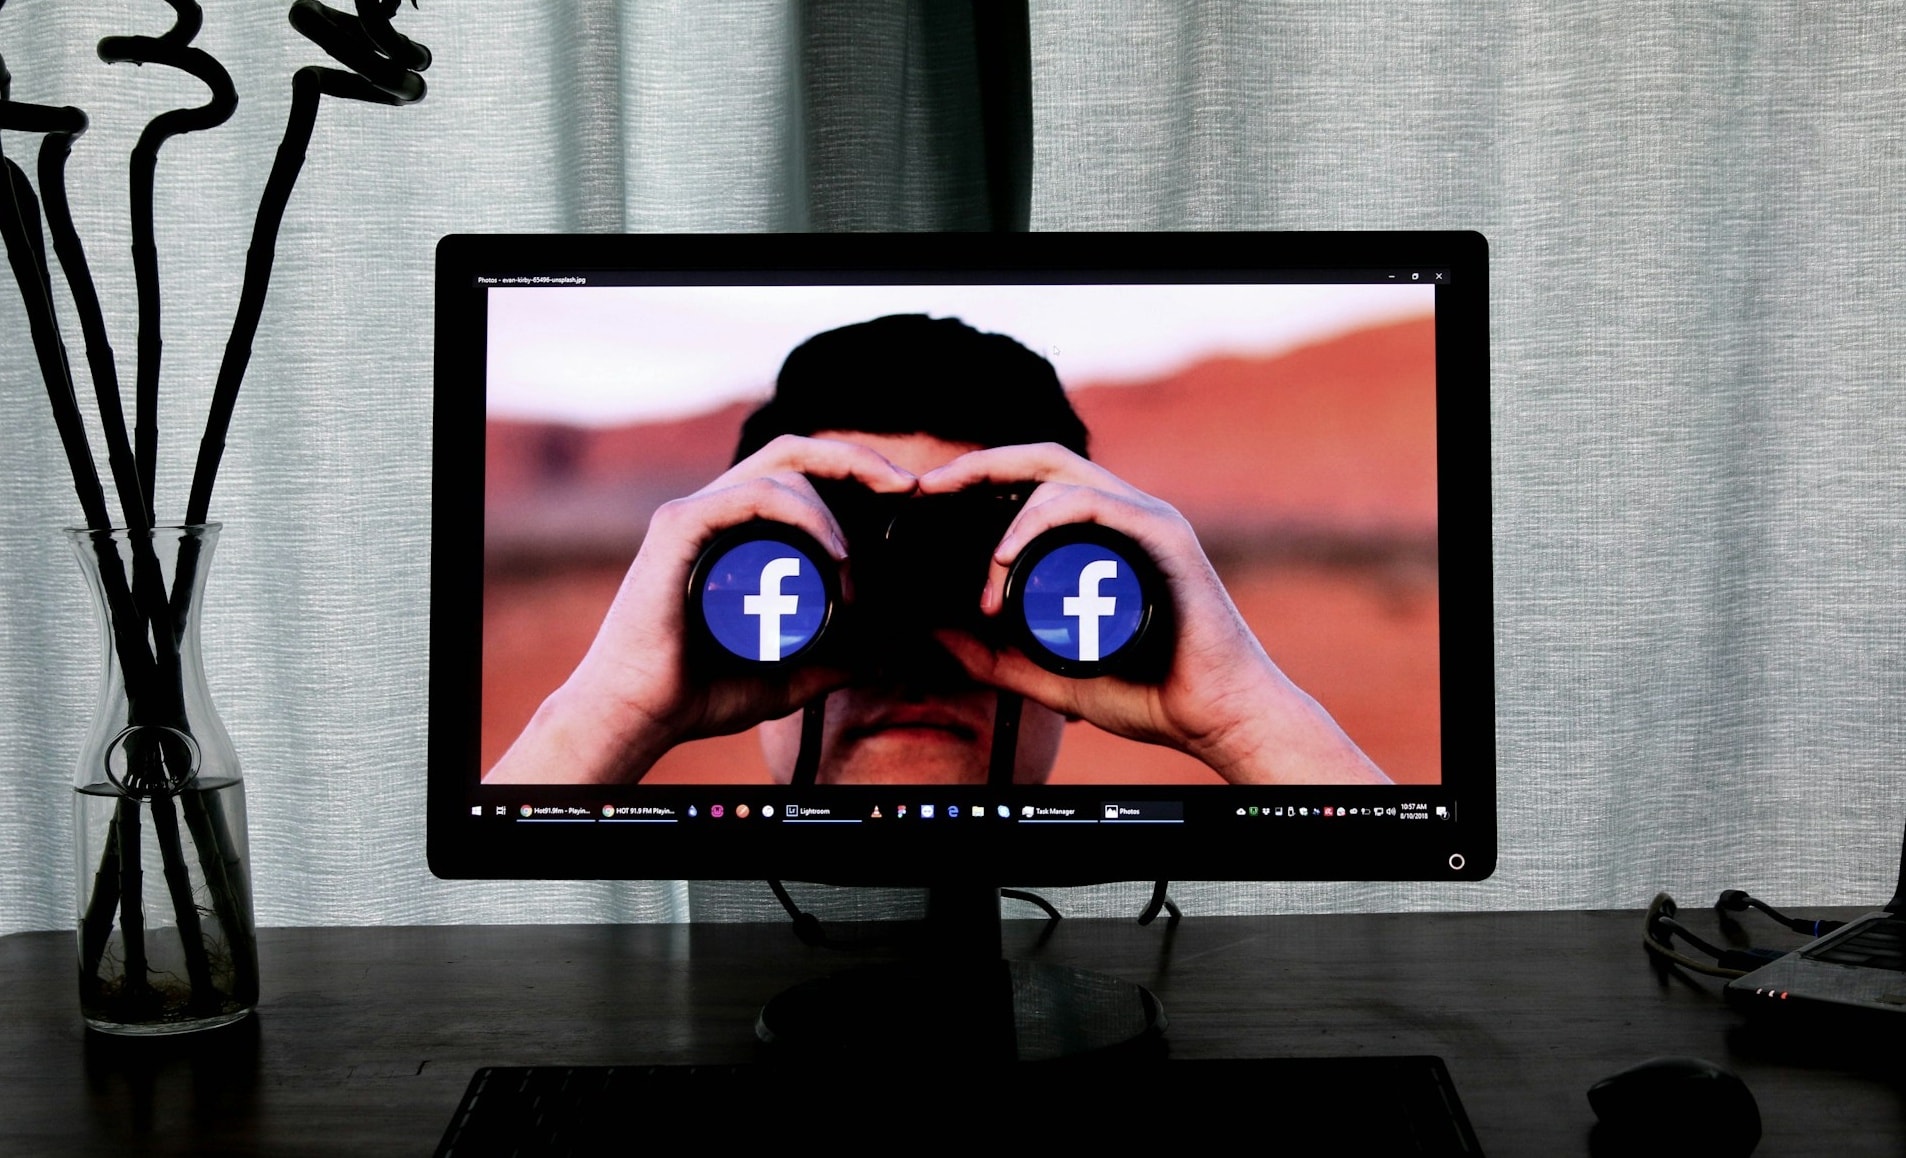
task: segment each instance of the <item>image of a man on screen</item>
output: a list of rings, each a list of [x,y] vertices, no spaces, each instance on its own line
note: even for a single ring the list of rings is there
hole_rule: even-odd
[[[771,775],[788,784],[805,760],[819,784],[984,783],[999,764],[994,736],[1009,701],[1018,712],[1008,754],[1013,782],[1042,783],[1052,769],[1067,719],[1085,720],[1113,734],[1186,752],[1232,783],[1350,784],[1388,781],[1323,707],[1285,676],[1240,615],[1188,522],[1174,508],[1090,461],[1088,436],[1048,361],[1007,336],[982,333],[953,318],[898,314],[817,334],[787,356],[772,397],[744,423],[733,466],[702,489],[659,507],[588,652],[484,778],[491,783],[632,783],[678,743],[757,727]],[[979,619],[863,615],[847,645],[770,675],[704,670],[691,657],[685,592],[705,546],[724,531],[761,519],[798,528],[838,567],[844,607],[907,606],[908,580],[877,574],[861,507],[998,491],[1016,492],[1002,533],[976,557],[971,607]],[[1003,615],[1008,569],[1043,532],[1079,524],[1108,528],[1138,545],[1161,581],[1171,610],[1162,660],[1152,675],[1079,678],[1048,669],[986,627]],[[771,637],[801,607],[792,564],[756,567],[761,583],[741,608],[760,632],[763,658],[778,658]],[[1064,604],[1097,649],[1097,626],[1116,601],[1097,589],[1108,568]]]

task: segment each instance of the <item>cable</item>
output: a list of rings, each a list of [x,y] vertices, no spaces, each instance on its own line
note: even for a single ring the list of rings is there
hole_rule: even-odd
[[[1055,923],[1062,919],[1062,915],[1052,903],[1038,894],[1022,890],[1001,888],[1000,893],[1001,898],[1017,900],[1032,904],[1041,909],[1047,916],[1049,921]]]
[[[1728,914],[1745,911],[1749,908],[1757,909],[1773,920],[1794,931],[1812,937],[1819,937],[1843,927],[1845,922],[1833,920],[1813,920],[1787,917],[1764,902],[1742,890],[1731,889],[1721,892],[1713,906],[1726,920],[1731,920]]]
[[[997,695],[988,777],[989,786],[997,788],[1010,787],[1014,781],[1018,732],[1022,714],[1023,700],[1019,695],[1002,690]]]
[[[767,882],[771,890],[791,918],[796,936],[804,944],[814,947],[826,947],[829,941],[817,917],[799,908],[781,882],[772,878]]]
[[[1657,893],[1644,918],[1643,947],[1653,956],[1706,975],[1728,978],[1741,977],[1785,955],[1784,951],[1765,949],[1721,949],[1706,941],[1677,920],[1677,905],[1667,893]],[[1715,963],[1702,962],[1679,952],[1672,940],[1676,934],[1701,951],[1715,958]]]
[[[792,921],[795,934],[802,943],[816,948],[849,949],[891,944],[906,940],[917,931],[906,927],[907,922],[876,922],[876,924],[895,927],[870,936],[842,939],[830,935],[818,917],[800,908],[780,879],[769,879],[767,884]],[[1001,898],[1017,900],[1034,905],[1046,913],[1048,929],[1064,918],[1056,906],[1038,894],[1022,890],[1003,888],[998,891]]]
[[[1144,927],[1155,920],[1161,908],[1169,913],[1167,925],[1174,925],[1181,919],[1182,913],[1167,893],[1169,882],[1162,880],[1155,882],[1151,898],[1137,919],[1137,924]]]
[[[806,787],[815,784],[819,766],[825,720],[825,708],[826,696],[822,695],[804,706],[802,718],[802,728],[796,762],[790,782],[793,787]]]
[[[1678,907],[1667,893],[1658,893],[1651,903],[1645,916],[1642,943],[1645,950],[1653,956],[1705,975],[1732,978],[1746,975],[1744,970],[1726,969],[1688,957],[1672,947],[1671,937],[1674,932],[1679,932],[1718,957],[1719,952],[1692,935],[1674,919]]]

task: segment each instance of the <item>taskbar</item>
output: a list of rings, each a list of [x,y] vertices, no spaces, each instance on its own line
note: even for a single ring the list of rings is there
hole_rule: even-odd
[[[432,825],[433,865],[450,876],[489,874],[603,878],[782,878],[840,884],[929,883],[949,865],[982,865],[1000,881],[1064,884],[1119,879],[1139,864],[1138,876],[1191,879],[1472,880],[1488,876],[1494,866],[1493,798],[1447,785],[1383,786],[951,785],[809,786],[712,784],[651,786],[472,785],[454,804],[446,800]]]
[[[1329,796],[1307,789],[1302,804],[1288,801],[1289,788],[1260,794],[1244,788],[1206,789],[1169,796],[1112,791],[1038,788],[1005,793],[973,789],[820,789],[803,793],[796,789],[721,787],[644,790],[643,800],[631,803],[624,792],[482,786],[470,797],[466,811],[473,822],[527,824],[848,826],[950,824],[1085,826],[1183,825],[1187,823],[1312,824],[1352,822],[1385,824],[1446,823],[1459,819],[1460,802],[1447,792],[1417,792],[1371,800],[1366,789]]]

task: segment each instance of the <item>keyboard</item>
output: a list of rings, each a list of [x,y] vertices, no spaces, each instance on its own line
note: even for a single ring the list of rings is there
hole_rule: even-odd
[[[490,1067],[476,1071],[436,1151],[438,1158],[537,1158],[622,1152],[665,1141],[722,1148],[814,1141],[833,1149],[861,1151],[931,1143],[971,1145],[1183,1143],[1241,1132],[1266,1148],[1325,1146],[1339,1151],[1467,1155],[1482,1153],[1441,1059],[1420,1057],[1172,1060],[1126,1064],[1051,1062],[943,1067],[795,1066],[786,1064]]]

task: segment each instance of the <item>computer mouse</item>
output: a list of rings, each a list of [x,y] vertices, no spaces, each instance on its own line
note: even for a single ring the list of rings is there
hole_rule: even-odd
[[[1721,1158],[1744,1158],[1753,1151],[1761,1135],[1761,1118],[1753,1095],[1737,1075],[1714,1063],[1694,1057],[1655,1057],[1596,1082],[1586,1095],[1600,1123],[1594,1138],[1597,1152],[1635,1154],[1702,1153]]]

